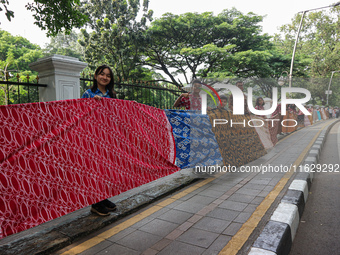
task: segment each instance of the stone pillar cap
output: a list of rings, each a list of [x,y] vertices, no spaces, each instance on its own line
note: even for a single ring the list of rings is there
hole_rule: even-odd
[[[82,71],[87,65],[87,63],[82,62],[77,59],[77,58],[55,54],[55,55],[45,57],[37,60],[37,61],[30,64],[29,65],[30,68],[35,71],[41,72],[53,69],[66,70],[71,71],[69,72]]]

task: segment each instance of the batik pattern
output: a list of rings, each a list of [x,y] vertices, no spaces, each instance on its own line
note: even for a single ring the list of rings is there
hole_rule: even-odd
[[[254,128],[248,125],[248,121],[251,120],[249,115],[232,115],[231,111],[217,108],[212,110],[208,111],[210,122],[213,124],[214,119],[223,119],[229,122],[225,124],[219,124],[212,127],[214,133],[222,155],[224,166],[233,166],[238,167],[246,164],[266,154],[266,151],[257,133]],[[231,126],[231,120],[234,124]],[[242,123],[240,124],[235,124],[236,123]]]
[[[182,168],[188,168],[198,166],[211,166],[223,163],[222,159],[217,141],[213,132],[212,131],[212,127],[208,116],[200,114],[198,111],[178,110],[165,110],[166,114],[173,129],[173,133],[176,144],[176,165]]]
[[[53,102],[0,106],[0,238],[35,226],[97,202],[180,170],[175,164],[175,145],[170,124],[163,110],[129,101],[104,98],[100,100],[86,99],[66,100]]]

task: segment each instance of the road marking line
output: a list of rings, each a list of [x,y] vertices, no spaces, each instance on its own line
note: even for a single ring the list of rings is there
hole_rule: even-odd
[[[204,180],[198,183],[193,186],[188,188],[169,198],[164,200],[133,217],[129,219],[98,235],[80,244],[61,254],[62,255],[73,255],[78,254],[87,250],[104,241],[114,235],[129,227],[142,220],[163,208],[168,205],[174,202],[197,189],[207,184],[216,179],[220,175],[215,175],[215,177],[211,177]]]
[[[256,209],[255,211],[250,217],[242,226],[239,231],[235,234],[225,247],[220,251],[219,255],[236,255],[240,249],[241,249],[261,220],[272,204],[283,189],[291,177],[294,173],[293,169],[295,168],[291,167],[288,172],[284,175],[274,188],[266,197],[262,202]],[[303,151],[293,165],[297,166],[301,164],[308,152],[322,131],[328,124],[326,122]]]

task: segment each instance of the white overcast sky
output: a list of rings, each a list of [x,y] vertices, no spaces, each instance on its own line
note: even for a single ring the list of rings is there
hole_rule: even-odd
[[[295,14],[301,11],[327,6],[335,3],[337,0],[287,0],[283,1],[267,0],[210,0],[206,1],[188,0],[173,0],[169,1],[163,0],[150,0],[149,9],[153,9],[155,18],[160,17],[166,12],[170,12],[176,14],[180,14],[188,12],[196,12],[200,13],[210,11],[217,15],[224,9],[229,9],[233,7],[245,14],[249,12],[253,12],[259,15],[266,15],[262,24],[263,31],[271,35],[278,32],[278,28],[282,25],[290,23]],[[31,42],[39,45],[43,47],[50,40],[45,36],[45,32],[40,30],[37,26],[33,24],[34,21],[31,12],[27,11],[24,6],[28,2],[33,2],[28,0],[10,0],[9,8],[15,12],[15,18],[10,22],[8,22],[3,12],[0,12],[0,28],[9,32],[13,35],[20,35],[26,38]]]

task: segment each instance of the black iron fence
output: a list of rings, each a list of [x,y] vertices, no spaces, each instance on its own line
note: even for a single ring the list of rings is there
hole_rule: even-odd
[[[173,104],[180,94],[184,92],[176,87],[175,85],[169,84],[162,84],[154,83],[139,81],[120,81],[115,83],[114,90],[117,94],[117,98],[127,100],[133,100],[139,103],[145,104],[151,106],[162,109],[172,109]],[[82,77],[84,78],[80,78],[81,95],[88,89],[92,86],[93,79]]]
[[[16,76],[16,81],[12,81],[7,73],[4,80],[0,81],[0,105],[19,104],[26,103],[39,102],[39,87],[45,87],[48,85],[38,83],[39,79],[38,77],[34,79],[34,82],[30,82],[30,78],[27,74],[26,78],[26,82],[21,81],[18,73]]]
[[[184,92],[175,86],[175,85],[163,83],[155,83],[139,81],[121,81],[115,83],[114,90],[117,94],[117,98],[127,100],[133,100],[140,103],[163,109],[172,109],[173,104],[180,94]],[[14,80],[7,75],[6,75],[4,80],[0,82],[0,105],[18,104],[27,103],[39,102],[39,87],[46,87],[46,84],[39,84],[39,77],[35,78],[32,83],[32,78],[27,75],[26,82],[20,80],[18,74]],[[82,77],[80,80],[80,90],[81,95],[92,86],[93,79]]]

